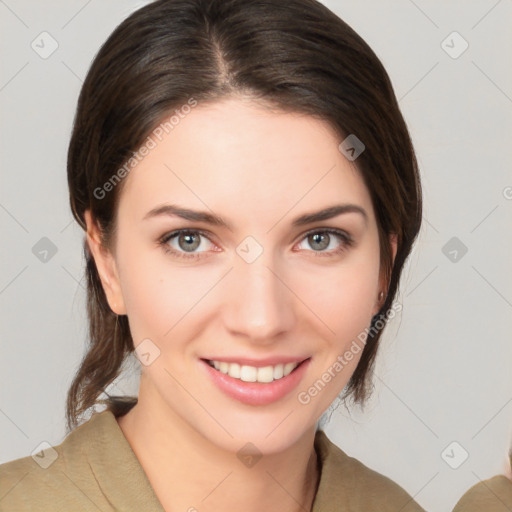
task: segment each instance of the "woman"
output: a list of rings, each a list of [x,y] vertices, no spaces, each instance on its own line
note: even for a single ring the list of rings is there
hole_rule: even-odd
[[[68,176],[72,213],[87,233],[84,248],[87,264],[90,346],[68,393],[68,436],[61,445],[1,466],[0,507],[28,511],[34,502],[40,510],[268,510],[422,510],[401,487],[340,451],[318,427],[319,419],[340,393],[362,404],[368,395],[371,371],[383,327],[396,310],[395,300],[401,272],[421,224],[421,194],[416,158],[388,76],[375,54],[349,26],[315,0],[253,2],[246,0],[158,0],[135,12],[114,31],[94,60],[81,91],[68,156]],[[143,365],[138,397],[107,397],[107,409],[76,428],[80,418],[103,402],[98,398],[121,372],[123,361],[134,351]]]

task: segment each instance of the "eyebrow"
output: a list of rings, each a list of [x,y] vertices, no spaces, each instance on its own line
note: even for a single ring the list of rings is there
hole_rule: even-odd
[[[154,208],[145,214],[142,220],[145,220],[161,216],[165,216],[178,217],[190,221],[201,222],[212,225],[226,228],[230,231],[234,231],[232,225],[221,217],[209,212],[194,210],[170,204],[165,204]],[[354,204],[341,204],[328,207],[319,211],[304,214],[295,218],[292,222],[292,227],[299,227],[316,222],[330,219],[342,214],[351,213],[359,213],[364,219],[366,224],[368,221],[368,215],[362,207]]]

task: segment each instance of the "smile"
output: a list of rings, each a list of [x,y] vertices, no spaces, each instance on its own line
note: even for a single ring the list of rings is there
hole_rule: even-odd
[[[242,403],[255,406],[268,405],[290,395],[300,384],[311,362],[311,357],[304,360],[284,362],[272,361],[277,364],[267,364],[271,361],[241,361],[237,363],[232,361],[228,362],[215,359],[200,359],[200,366],[206,373],[213,385],[230,398]],[[260,366],[251,366],[249,362]]]
[[[208,364],[217,370],[234,378],[246,382],[252,382],[269,383],[287,376],[301,363],[294,363],[278,364],[274,366],[271,365],[262,367],[258,367],[247,365],[241,365],[237,363],[231,363],[223,361],[210,361],[209,359]]]

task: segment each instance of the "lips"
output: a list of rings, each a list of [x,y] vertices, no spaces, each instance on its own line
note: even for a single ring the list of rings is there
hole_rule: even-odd
[[[250,405],[266,405],[279,400],[288,395],[299,386],[311,362],[311,358],[299,360],[296,357],[293,363],[294,367],[285,377],[284,372],[284,365],[287,363],[278,363],[274,365],[269,365],[274,371],[276,367],[283,366],[283,377],[270,380],[267,374],[267,382],[253,381],[245,381],[236,377],[232,377],[228,374],[216,369],[212,360],[200,359],[201,367],[215,386],[229,397],[243,403]],[[239,366],[240,372],[269,371],[264,369],[267,367],[261,365],[267,363],[261,360],[256,362],[257,366],[251,366],[252,370],[243,370],[244,366],[250,366],[237,363],[229,363],[236,370],[235,364]],[[288,357],[288,364],[292,363]],[[224,363],[228,364],[224,358]]]

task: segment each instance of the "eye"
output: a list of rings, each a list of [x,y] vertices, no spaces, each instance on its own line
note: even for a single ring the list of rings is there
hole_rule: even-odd
[[[163,248],[166,253],[171,253],[178,257],[192,259],[198,259],[204,256],[200,253],[208,252],[208,244],[213,245],[212,243],[204,232],[196,230],[178,230],[163,236],[159,241],[159,243]],[[205,244],[207,246],[205,250],[194,252],[200,247],[204,247]],[[202,243],[202,238],[206,239],[208,243]]]
[[[206,256],[211,247],[216,247],[211,241],[205,232],[198,230],[182,229],[164,235],[158,242],[162,247],[166,253],[170,253],[175,257],[188,259],[199,259]],[[353,240],[351,236],[344,231],[332,228],[312,230],[304,235],[300,243],[307,241],[316,256],[334,256],[346,250],[353,245]],[[208,241],[203,244],[202,239]],[[197,251],[200,246],[203,250]],[[337,238],[338,244],[334,243]]]
[[[353,245],[353,239],[349,234],[341,230],[329,228],[330,229],[319,229],[308,232],[302,240],[307,242],[314,250],[316,256],[332,256],[340,253],[344,251],[349,247]],[[333,239],[338,239],[338,243],[337,245]],[[332,250],[325,251],[329,246]]]

